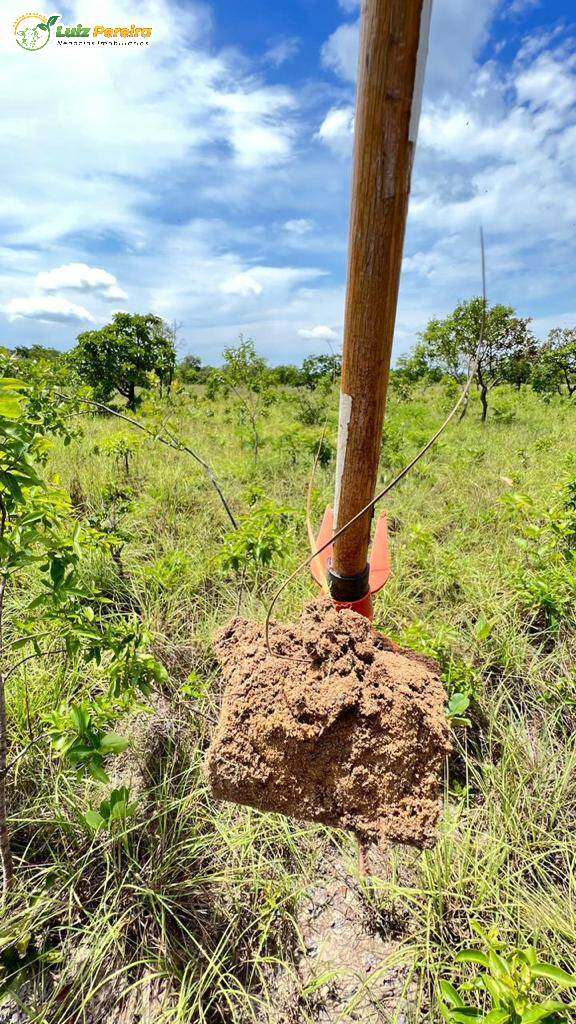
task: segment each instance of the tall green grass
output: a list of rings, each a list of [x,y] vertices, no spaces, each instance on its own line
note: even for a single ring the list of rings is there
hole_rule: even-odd
[[[256,463],[229,402],[210,402],[198,388],[143,409],[140,415],[170,420],[171,429],[209,461],[237,515],[247,515],[265,499],[292,510],[279,553],[267,564],[240,573],[224,567],[219,557],[231,527],[208,481],[192,458],[145,440],[135,450],[128,475],[102,442],[119,431],[118,422],[102,416],[82,416],[82,435],[72,447],[52,450],[50,472],[77,496],[77,516],[86,525],[112,517],[123,543],[118,562],[96,555],[85,569],[118,611],[136,611],[151,632],[155,649],[171,675],[166,697],[178,727],[146,752],[150,738],[134,743],[143,781],[136,816],[109,833],[91,833],[82,815],[103,796],[98,787],[58,772],[45,745],[36,744],[19,763],[11,800],[19,888],[5,908],[0,932],[5,949],[21,948],[6,969],[24,968],[36,985],[22,990],[33,1021],[59,1024],[116,1018],[123,1006],[135,1022],[147,1000],[153,1004],[154,1021],[177,1024],[273,1020],[270,986],[280,970],[290,971],[298,949],[297,902],[321,869],[328,846],[335,844],[361,891],[368,921],[395,940],[392,956],[374,975],[402,970],[414,1020],[436,1021],[436,979],[455,977],[454,953],[471,939],[471,920],[499,927],[504,940],[533,942],[552,961],[572,969],[576,960],[576,780],[575,567],[568,561],[546,580],[520,540],[529,524],[542,525],[566,482],[575,479],[576,406],[559,401],[547,405],[529,391],[499,390],[494,399],[495,412],[483,427],[475,405],[388,501],[394,574],[376,604],[376,626],[406,643],[439,656],[447,688],[471,694],[471,727],[460,731],[445,781],[445,810],[437,848],[424,854],[391,848],[379,877],[359,878],[353,840],[318,828],[209,801],[200,767],[221,686],[211,644],[215,631],[237,612],[263,620],[270,597],[307,551],[304,509],[312,458],[310,439],[319,438],[325,413],[331,438],[336,430],[336,395],[326,400],[312,425],[298,395],[286,390],[262,423],[263,448]],[[97,684],[86,669],[70,674],[65,665],[32,663],[9,681],[9,705],[13,742],[21,747],[41,729],[42,713]],[[454,397],[439,386],[406,399],[391,395],[381,467],[381,482],[391,478],[442,421]],[[292,620],[317,592],[305,572],[286,589],[278,614]],[[312,509],[318,522],[331,496],[334,468],[331,461],[316,472]],[[568,595],[554,624],[541,615],[542,584]],[[313,1004],[323,997],[321,982],[312,999],[303,991],[296,1019],[314,1019]],[[536,574],[538,586],[522,588]]]

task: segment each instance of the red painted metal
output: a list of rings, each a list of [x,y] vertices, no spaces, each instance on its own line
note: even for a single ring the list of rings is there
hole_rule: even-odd
[[[370,619],[374,618],[372,596],[382,589],[390,577],[391,569],[391,563],[389,547],[387,517],[383,511],[378,518],[370,556],[369,593],[359,601],[345,604],[336,603],[337,608],[349,608]],[[325,590],[327,573],[332,561],[333,549],[331,544],[311,562],[311,573],[316,582]],[[319,548],[331,540],[334,530],[334,514],[332,508],[326,507],[315,548]]]
[[[389,545],[387,516],[385,512],[381,512],[376,525],[370,556],[370,591],[374,595],[385,586],[391,574],[391,561]]]
[[[372,594],[370,591],[365,597],[358,601],[345,603],[335,602],[335,607],[339,610],[348,609],[362,615],[371,621],[373,620],[374,614]]]
[[[323,589],[327,589],[326,581],[327,577],[327,573],[332,556],[332,545],[328,546],[320,554],[313,559],[310,567],[312,575],[315,580]],[[316,540],[316,549],[322,547],[330,541],[333,535],[333,528],[334,514],[332,508],[326,507],[318,536]]]

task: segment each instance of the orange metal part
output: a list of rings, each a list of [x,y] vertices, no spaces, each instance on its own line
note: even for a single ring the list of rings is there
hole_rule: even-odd
[[[343,604],[336,602],[337,608],[349,608],[370,619],[373,618],[372,598],[388,581],[391,571],[391,563],[389,547],[387,518],[386,513],[382,511],[377,522],[370,555],[369,591],[360,601]],[[316,582],[328,593],[327,575],[332,559],[333,549],[331,544],[311,561],[311,573]],[[316,542],[316,550],[331,541],[334,531],[334,514],[332,508],[327,506]]]
[[[346,603],[334,601],[335,606],[338,610],[347,609],[354,611],[372,621],[374,616],[372,593],[368,592],[360,601]]]

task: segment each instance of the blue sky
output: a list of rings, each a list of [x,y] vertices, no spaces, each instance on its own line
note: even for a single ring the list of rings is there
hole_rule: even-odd
[[[358,13],[357,0],[219,0],[213,4],[164,0],[70,2],[42,14],[60,13],[63,24],[145,25],[154,28],[149,47],[116,49],[58,47],[53,39],[41,52],[27,53],[14,43],[13,22],[26,10],[18,0],[4,0],[0,17],[3,194],[0,198],[0,340],[6,345],[41,343],[69,349],[79,331],[104,324],[115,310],[150,311],[181,323],[180,347],[212,362],[243,331],[271,361],[296,361],[341,340],[344,295]],[[429,319],[479,290],[479,225],[486,231],[490,299],[509,303],[533,318],[536,332],[543,337],[551,326],[576,324],[576,10],[565,0],[434,0],[431,46],[406,245],[396,336],[396,354],[408,349]]]

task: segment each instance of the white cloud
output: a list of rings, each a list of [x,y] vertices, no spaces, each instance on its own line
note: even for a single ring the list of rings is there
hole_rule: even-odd
[[[542,29],[528,35],[522,42],[516,58],[517,62],[527,61],[533,58],[541,51],[549,48],[553,49],[555,44],[561,41],[564,31],[564,26],[561,24],[546,29]]]
[[[491,23],[503,0],[454,0],[437,0],[433,5],[429,56],[426,77],[426,93],[429,98],[438,97],[447,93],[456,96],[460,90],[466,90],[469,78],[477,68],[477,57],[489,36]]]
[[[492,20],[501,0],[485,0],[481,3],[476,0],[435,0],[433,7],[430,48],[426,78],[427,96],[438,96],[449,92],[454,93],[467,82],[468,77],[474,70],[476,57],[488,36]],[[339,77],[348,82],[355,81],[357,72],[359,35],[359,21],[343,23],[335,30],[322,47],[321,55],[324,66],[334,71]],[[350,4],[344,8],[351,11],[354,5]]]
[[[576,283],[574,264],[574,225],[576,221],[576,169],[573,158],[576,140],[576,62],[565,43],[543,53],[527,39],[511,67],[490,63],[475,71],[465,95],[429,100],[424,114],[415,174],[399,318],[400,331],[420,313],[421,324],[433,313],[444,314],[457,300],[480,291],[478,231],[481,223],[486,231],[489,298],[516,306],[523,315],[535,317],[534,329],[540,336],[556,321],[570,320]]]
[[[215,49],[206,3],[140,0],[138,16],[155,26],[152,44],[139,52],[46,49],[36,56],[22,53],[10,37],[12,20],[22,11],[18,0],[4,0],[0,41],[0,86],[6,96],[2,138],[11,160],[5,161],[0,209],[0,304],[27,295],[32,308],[45,300],[33,284],[38,273],[79,263],[114,276],[114,283],[74,291],[49,289],[48,298],[90,296],[88,315],[103,323],[115,305],[185,321],[185,340],[209,360],[242,329],[274,359],[296,359],[320,343],[297,332],[342,322],[350,154],[353,137],[353,81],[356,65],[358,3],[340,0],[343,23],[325,44],[323,74],[319,59],[285,78],[263,59],[251,60],[237,48]],[[509,56],[518,36],[516,24],[504,50],[496,45],[511,26],[503,0],[435,0],[421,139],[415,170],[397,333],[398,343],[406,347],[433,313],[441,314],[479,287],[478,227],[482,220],[486,229],[490,295],[538,318],[571,312],[576,288],[576,262],[574,258],[576,118],[570,105],[575,71],[565,29],[561,51],[552,16],[542,8],[542,30],[521,41],[516,63]],[[37,329],[38,341],[65,346],[72,342],[73,329],[60,320]],[[126,10],[119,0],[98,0],[103,22],[122,24]],[[30,322],[21,314],[4,328],[10,342],[29,342]],[[89,20],[81,0],[68,0],[66,20]],[[270,50],[282,40],[259,40],[255,31],[251,50]],[[46,116],[65,107],[67,118]],[[214,3],[214,19],[223,16]]]
[[[566,111],[576,103],[576,56],[564,56],[561,65],[556,54],[548,52],[539,55],[532,65],[524,69],[516,79],[515,85],[518,101],[522,103],[528,103],[533,109],[541,109],[546,106],[557,111]]]
[[[535,317],[531,325],[537,337],[541,338],[545,338],[551,330],[558,327],[563,328],[573,328],[576,324],[576,307],[568,310],[560,315]]]
[[[299,218],[286,221],[283,228],[287,231],[297,235],[303,235],[308,233],[314,229],[314,223],[312,220],[304,218]]]
[[[11,36],[12,21],[22,12],[17,0],[3,0],[0,39],[0,93],[18,100],[4,105],[3,140],[11,156],[4,164],[0,217],[4,244],[53,243],[73,232],[114,233],[137,240],[141,234],[142,210],[155,186],[165,187],[167,170],[178,166],[210,180],[210,166],[230,168],[230,179],[238,183],[250,172],[255,180],[270,167],[280,166],[291,158],[296,136],[296,98],[289,88],[268,85],[250,71],[245,61],[232,51],[210,52],[206,8],[201,2],[176,5],[167,0],[141,0],[138,6],[139,21],[155,26],[151,45],[143,49],[60,48],[50,43],[37,57],[33,68]],[[102,0],[97,10],[102,23],[123,24],[126,7],[117,0]],[[66,5],[69,22],[88,19],[81,0]],[[53,119],[45,113],[59,109],[65,102],[67,116],[58,123],[57,144]],[[66,196],[66,202],[55,202],[55,196]]]
[[[317,132],[317,136],[332,149],[337,152],[346,154],[351,151],[354,128],[354,108],[349,106],[330,109]]]
[[[253,276],[247,273],[240,273],[224,281],[220,286],[220,290],[226,294],[239,295],[243,297],[262,295],[263,287]]]
[[[500,0],[435,0],[422,121],[414,177],[396,339],[405,348],[433,313],[445,313],[460,299],[480,291],[478,230],[482,223],[486,230],[490,297],[517,306],[523,315],[536,314],[536,324],[551,323],[539,310],[556,305],[558,321],[571,314],[576,277],[573,249],[576,216],[576,60],[574,40],[551,21],[521,42],[515,62],[495,44],[488,59],[481,56],[496,15],[505,18],[537,4],[518,2],[513,11]],[[324,64],[337,74],[346,90],[355,75],[358,28],[357,22],[341,25],[326,42],[321,53]],[[316,136],[342,155],[351,152],[352,107],[344,117],[342,102],[329,110]]]
[[[101,268],[93,267],[81,262],[74,262],[54,268],[50,271],[41,272],[36,275],[35,282],[36,287],[46,291],[57,291],[66,289],[97,292],[101,293],[104,297],[115,300],[128,298],[127,294],[117,286],[117,280],[116,276]]]
[[[111,286],[104,290],[103,294],[105,298],[112,300],[124,300],[128,299],[128,295],[124,290],[119,287],[115,286]]]
[[[291,154],[295,128],[286,121],[286,115],[296,107],[295,99],[288,89],[277,87],[269,87],[265,89],[237,89],[232,92],[213,93],[210,104],[221,113],[221,121],[224,128],[223,132],[234,152],[236,162],[242,169],[260,169],[287,161]]]
[[[324,66],[334,71],[339,77],[352,82],[356,79],[358,59],[359,31],[359,22],[340,25],[322,47],[321,55]]]
[[[242,297],[259,296],[265,291],[276,290],[288,290],[304,282],[325,276],[326,272],[318,268],[304,268],[256,266],[247,271],[243,271],[228,278],[220,284],[220,291],[232,295],[238,295]]]
[[[338,340],[338,336],[336,332],[328,326],[324,325],[317,325],[310,329],[306,329],[302,328],[297,331],[298,335],[302,338],[313,340],[333,341]]]
[[[508,6],[507,12],[508,14],[517,15],[525,13],[525,12],[542,6],[542,0],[511,0]]]
[[[14,298],[0,308],[11,322],[22,318],[37,320],[46,323],[54,322],[67,324],[88,323],[94,323],[95,319],[89,311],[84,307],[71,302],[64,298],[55,296],[41,296],[26,298]]]
[[[466,106],[461,100],[429,105],[422,122],[421,145],[424,166],[430,153],[441,163],[442,174],[418,181],[411,212],[415,220],[429,227],[449,224],[452,231],[483,223],[497,238],[507,232],[511,249],[530,238],[533,245],[541,247],[549,240],[569,240],[576,217],[576,173],[570,155],[576,136],[576,111],[567,112],[576,102],[576,59],[571,59],[561,50],[540,55],[530,63],[517,66],[504,79],[493,76],[490,82],[491,103],[487,106],[481,93],[471,92]]]
[[[301,50],[301,41],[299,37],[291,36],[285,36],[270,42],[270,44],[264,56],[265,62],[277,68],[293,58]]]

